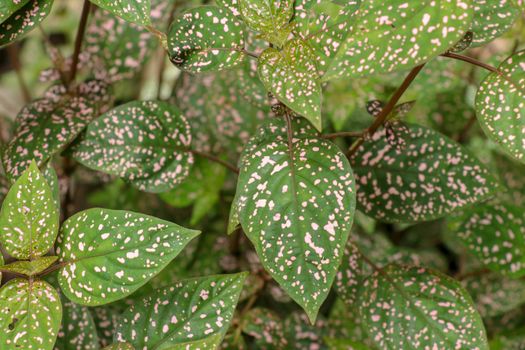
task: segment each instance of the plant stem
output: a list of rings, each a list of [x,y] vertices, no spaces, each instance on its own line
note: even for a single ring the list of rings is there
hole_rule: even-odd
[[[485,69],[489,71],[497,74],[511,85],[517,90],[525,94],[525,88],[514,81],[507,75],[502,71],[497,68],[485,63],[471,57],[457,54],[453,53],[446,53],[441,55],[441,56],[455,59],[466,62],[471,64]]]
[[[162,87],[164,80],[164,73],[166,65],[166,59],[164,51],[163,50],[159,69],[158,74],[157,98],[159,100],[161,99],[162,91]],[[171,7],[170,12],[168,19],[167,25],[168,27],[172,21],[173,23],[174,16],[180,2],[176,1],[175,1]]]
[[[164,83],[164,73],[166,65],[166,59],[164,51],[162,51],[161,59],[158,72],[157,81],[157,99],[161,101],[162,93],[162,87]]]
[[[49,267],[45,270],[36,275],[38,276],[43,276],[53,272],[60,269],[69,264],[69,262],[60,262],[58,263],[53,265]]]
[[[148,26],[143,27],[147,30],[152,34],[157,37],[157,38],[161,44],[162,48],[167,52],[168,52],[167,37],[165,33],[161,31],[150,25],[146,25]]]
[[[27,104],[31,101],[31,97],[29,91],[22,74],[21,67],[19,51],[19,47],[17,43],[9,46],[7,48],[10,63],[16,74],[24,100]]]
[[[76,77],[79,60],[80,53],[83,40],[87,24],[87,20],[89,15],[91,2],[88,0],[84,0],[84,2],[80,20],[76,38],[70,74],[68,81],[68,85],[71,85],[74,81]]]
[[[260,56],[255,53],[251,52],[245,49],[241,49],[243,50],[240,50],[240,52],[244,53],[244,54],[253,58],[258,59],[259,57]]]
[[[366,136],[372,136],[386,120],[391,113],[392,112],[402,96],[423,68],[425,64],[422,64],[412,69],[403,82],[395,92],[390,99],[387,104],[382,110],[371,125],[367,129],[359,139],[354,142],[350,148],[347,153],[347,157],[351,157],[363,143]]]
[[[192,149],[191,149],[187,151],[195,155],[201,156],[217,163],[227,168],[233,172],[237,174],[239,174],[239,169],[233,165],[225,161],[224,161],[218,157],[208,153],[199,151]]]
[[[450,58],[466,62],[471,64],[485,69],[492,72],[496,73],[500,75],[503,75],[501,71],[500,71],[495,67],[492,66],[488,64],[486,64],[474,58],[467,56],[454,53],[450,52],[448,52],[441,55],[441,56]]]

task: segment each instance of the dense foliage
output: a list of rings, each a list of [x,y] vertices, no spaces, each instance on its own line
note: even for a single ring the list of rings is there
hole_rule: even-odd
[[[66,350],[115,349],[382,349],[525,349],[525,16],[523,0],[182,0],[0,0],[0,231],[2,284],[0,290],[0,349]]]

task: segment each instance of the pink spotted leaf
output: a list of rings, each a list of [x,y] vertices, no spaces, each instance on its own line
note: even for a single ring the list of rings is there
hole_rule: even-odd
[[[189,123],[176,107],[160,101],[133,101],[117,107],[104,114],[89,125],[82,139],[73,149],[73,157],[87,167],[110,174],[119,176],[143,191],[154,192],[164,192],[173,188],[187,177],[195,159],[190,151],[191,136]]]
[[[313,323],[323,301],[327,296],[342,258],[344,248],[353,220],[355,204],[354,177],[345,156],[335,145],[319,137],[310,123],[301,118],[293,118],[292,123],[293,138],[289,144],[285,123],[283,119],[274,120],[262,127],[252,139],[241,157],[236,196],[231,212],[232,217],[231,228],[238,219],[244,231],[253,244],[264,267],[286,292],[293,299],[304,309]]]
[[[364,282],[359,300],[358,311],[363,323],[363,328],[377,347],[381,349],[417,349],[421,348],[436,349],[470,349],[489,350],[485,329],[481,318],[468,294],[458,282],[443,274],[420,267],[406,267],[395,265],[390,265],[380,271],[376,272]]]
[[[51,11],[53,0],[37,0],[33,1],[30,1],[14,13],[8,18],[3,21],[0,20],[0,47],[13,42],[32,30],[48,16]],[[2,1],[5,2],[12,2],[12,0]]]
[[[149,350],[188,349],[217,349],[229,328],[247,273],[239,273],[227,275],[219,275],[182,280],[171,286],[159,289],[141,301],[132,306],[121,315],[114,339],[116,341],[131,343],[137,349]]]
[[[413,223],[436,219],[493,196],[499,187],[499,183],[479,161],[457,143],[433,130],[413,124],[405,124],[408,131],[403,133],[405,147],[401,149],[391,144],[387,138],[385,129],[380,130],[359,148],[352,158],[351,163],[356,174],[357,194],[358,204],[363,211],[376,219],[388,222],[408,222]]]
[[[371,0],[363,2],[354,15],[356,20],[343,29],[346,35],[330,43],[337,50],[331,51],[324,59],[328,62],[323,80],[327,81],[336,78],[351,77],[405,70],[427,61],[446,51],[460,41],[470,26],[473,16],[471,0],[430,0],[416,1],[394,0]],[[332,37],[337,38],[337,33],[342,30],[336,26],[328,30],[334,33]]]
[[[490,269],[515,278],[525,276],[525,218],[522,207],[501,203],[489,203],[476,206],[466,211],[460,224],[455,231],[456,235],[470,253],[477,257],[484,265]]]
[[[29,167],[19,178],[10,189],[2,204],[0,215],[0,240],[4,249],[12,256],[18,259],[32,259],[45,254],[52,247],[58,233],[59,217],[59,210],[53,197],[53,193],[46,180],[33,161]]]
[[[61,228],[56,249],[60,261],[66,265],[59,272],[58,280],[63,293],[72,301],[79,304],[93,306],[105,304],[124,298],[136,290],[161,271],[186,245],[190,241],[200,233],[157,218],[132,212],[96,208],[81,212],[67,219]]]
[[[61,323],[62,313],[60,298],[56,290],[46,282],[39,280],[32,281],[20,278],[15,278],[0,288],[0,348],[5,349],[29,349],[52,350]]]
[[[201,6],[187,11],[177,16],[171,26],[168,38],[168,50],[171,62],[180,69],[194,73],[221,70],[238,65],[243,59],[245,55],[241,52],[244,47],[244,33],[242,24],[229,10],[214,6]]]
[[[498,67],[500,73],[493,72],[488,75],[481,84],[476,95],[476,115],[481,126],[488,137],[499,144],[505,152],[521,162],[525,162],[525,135],[523,131],[525,128],[525,49],[511,56]]]
[[[269,48],[264,51],[259,58],[258,65],[258,72],[260,78],[267,90],[271,92],[276,98],[298,114],[306,118],[315,126],[317,130],[321,131],[322,127],[321,111],[322,97],[322,92],[314,56],[311,48],[303,41],[299,39],[295,39],[286,43],[282,50],[278,50],[274,48]]]

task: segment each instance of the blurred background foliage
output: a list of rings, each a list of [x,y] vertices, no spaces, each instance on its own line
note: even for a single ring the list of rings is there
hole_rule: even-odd
[[[264,271],[251,245],[240,232],[225,236],[230,206],[235,192],[235,175],[218,165],[200,159],[183,185],[170,192],[157,195],[140,192],[121,180],[77,166],[73,173],[68,172],[69,163],[58,157],[54,162],[58,175],[58,187],[68,215],[92,206],[138,211],[202,230],[203,234],[196,240],[158,276],[131,297],[105,307],[90,308],[83,331],[96,334],[94,344],[106,345],[111,342],[114,322],[125,306],[154,288],[171,284],[179,278],[245,270],[252,272],[241,298],[241,306],[224,344],[225,349],[259,348],[264,349],[367,349],[368,342],[351,307],[343,303],[344,295],[331,294],[316,325],[310,326],[301,311]],[[91,16],[82,55],[83,68],[80,72],[83,78],[111,78],[115,106],[132,100],[162,99],[178,105],[192,125],[196,149],[217,154],[235,164],[245,143],[263,118],[272,113],[264,89],[256,77],[253,62],[249,61],[240,69],[196,76],[178,71],[169,61],[155,38],[145,30],[120,20],[99,8]],[[512,279],[486,270],[456,242],[452,232],[459,219],[452,217],[415,225],[394,225],[377,222],[358,212],[354,229],[355,242],[380,266],[393,262],[404,262],[431,267],[458,278],[472,295],[485,322],[494,349],[525,349],[525,280]],[[496,174],[510,191],[500,192],[501,200],[525,207],[525,167],[504,156],[482,133],[476,122],[473,106],[475,92],[486,72],[458,61],[438,58],[428,64],[404,96],[402,101],[417,101],[404,120],[432,127],[463,144]],[[40,96],[58,80],[56,67],[72,53],[82,2],[77,0],[55,0],[52,12],[41,26],[16,43],[0,49],[0,139],[4,143],[9,140],[16,115],[27,102]],[[407,72],[395,74],[332,82],[324,86],[323,117],[325,131],[330,132],[364,130],[373,120],[366,110],[367,100],[387,100]],[[521,17],[509,32],[482,48],[471,48],[467,54],[495,65],[513,52],[525,48],[525,18]],[[153,14],[158,28],[166,27],[174,13],[199,4],[198,0],[157,1],[153,5]],[[6,191],[7,181],[0,176],[0,195]],[[350,140],[337,139],[339,146],[347,148]],[[257,39],[250,34],[250,42],[256,48]]]

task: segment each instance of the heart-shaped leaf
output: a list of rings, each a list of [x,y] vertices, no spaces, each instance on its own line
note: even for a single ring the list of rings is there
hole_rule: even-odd
[[[236,211],[245,232],[254,245],[264,267],[289,295],[305,309],[311,321],[315,320],[320,306],[327,296],[338,268],[353,220],[355,201],[354,178],[346,157],[335,145],[320,137],[305,119],[292,119],[292,137],[288,139],[286,123],[281,118],[262,127],[252,139],[241,157],[240,172],[232,213]]]
[[[132,183],[139,189],[150,192],[163,192],[171,189],[181,182],[188,176],[193,160],[193,156],[189,149],[191,138],[190,128],[185,118],[176,107],[160,101],[133,101],[108,111],[89,125],[83,138],[73,149],[73,156],[81,163],[90,168],[119,176]]]
[[[463,216],[464,220],[455,231],[457,236],[472,254],[476,256],[483,264],[492,270],[514,277],[520,277],[525,275],[525,218],[523,208],[518,207],[508,204],[486,204],[476,206],[467,211]]]
[[[17,126],[14,137],[6,148],[3,161],[7,175],[14,181],[29,165],[34,159],[39,167],[46,162],[55,154],[61,151],[72,142],[87,125],[92,120],[103,110],[108,94],[108,86],[104,83],[96,80],[80,85],[77,96],[70,96],[64,86],[54,86],[47,92],[44,98],[34,101],[25,106],[17,116]]]
[[[266,40],[280,47],[282,47],[289,35],[291,30],[289,22],[293,15],[294,4],[294,0],[240,0],[238,8],[244,22],[251,28],[256,31],[261,33]]]
[[[46,282],[39,280],[30,281],[18,278],[10,281],[0,289],[0,348],[5,349],[29,349],[52,350],[62,318],[62,309],[59,296],[56,290]]]
[[[0,47],[8,44],[20,38],[27,33],[32,30],[48,16],[51,10],[53,4],[53,0],[36,0],[27,2],[24,6],[14,13],[8,18],[3,21],[0,25]],[[11,0],[7,0],[7,2],[11,2]]]
[[[57,339],[53,350],[99,350],[100,347],[95,325],[91,314],[88,308],[84,306],[78,305],[63,297],[61,298],[63,309],[62,325],[59,330]]]
[[[525,49],[513,55],[501,64],[498,68],[499,72],[494,72],[488,75],[480,85],[476,98],[476,107],[477,117],[486,135],[501,146],[503,150],[516,159],[525,163],[525,135],[523,131],[525,128]]]
[[[231,275],[220,275],[183,280],[170,287],[160,289],[139,303],[132,306],[122,314],[115,336],[115,340],[129,342],[136,348],[145,350],[154,349],[215,349],[220,345],[221,341],[229,327],[247,273],[240,273]]]
[[[184,247],[192,239],[201,232],[187,229],[172,223],[149,216],[131,212],[102,209],[91,209],[79,213],[66,220],[61,229],[56,250],[61,262],[67,265],[61,269],[58,279],[63,292],[71,300],[79,304],[92,306],[105,304],[122,298],[132,293],[163,269]]]
[[[55,256],[46,256],[44,257],[39,257],[33,260],[29,261],[16,261],[7,265],[0,266],[0,270],[3,271],[13,272],[26,275],[27,276],[33,276],[43,271],[56,261],[59,258]]]
[[[520,11],[517,6],[513,3],[513,0],[473,0],[472,5],[474,9],[474,15],[471,30],[474,33],[472,42],[473,46],[481,46],[495,39],[500,36],[511,28],[515,20],[519,17]]]
[[[470,27],[473,16],[473,12],[470,0],[428,0],[416,1],[394,0],[369,0],[362,3],[355,15],[355,21],[349,25],[342,26],[338,23],[332,27],[325,28],[334,39],[329,44],[336,48],[335,52],[330,50],[330,55],[323,58],[329,61],[323,80],[325,81],[336,78],[351,77],[384,73],[411,68],[429,60],[442,53],[462,39],[465,33]],[[342,36],[344,40],[336,40]]]
[[[213,6],[201,6],[187,11],[176,17],[172,25],[168,37],[168,48],[170,59],[179,69],[194,72],[216,71],[235,66],[243,60],[244,34],[242,24],[229,10]]]
[[[476,310],[470,297],[458,282],[442,274],[418,267],[413,268],[390,265],[383,270],[375,273],[369,278],[365,280],[359,302],[359,313],[363,323],[363,328],[378,348],[383,349],[474,349],[485,350],[489,349],[484,327],[480,316]]]
[[[150,14],[151,8],[151,0],[89,0],[98,6],[129,22],[145,25],[151,24]]]
[[[7,252],[12,256],[18,259],[32,259],[46,253],[53,245],[58,232],[59,218],[59,211],[55,204],[52,192],[47,182],[33,161],[28,169],[24,172],[11,188],[4,201],[0,213],[0,241]]]
[[[358,205],[365,213],[385,222],[416,222],[433,220],[477,202],[485,200],[497,191],[499,184],[483,165],[458,144],[435,131],[416,125],[406,124],[408,132],[404,133],[405,149],[399,150],[388,143],[385,129],[380,130],[373,135],[371,139],[360,146],[352,158],[351,163],[356,175]]]
[[[300,39],[298,39],[287,42],[281,51],[274,48],[269,48],[264,51],[259,58],[258,68],[259,76],[265,87],[283,103],[295,112],[309,120],[320,132],[322,128],[321,111],[322,92],[315,62],[315,57],[310,47]]]

